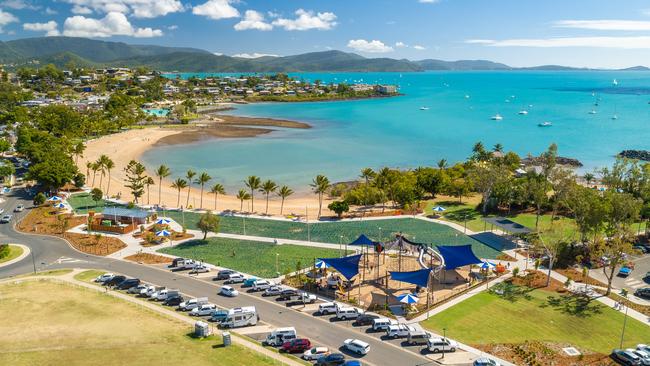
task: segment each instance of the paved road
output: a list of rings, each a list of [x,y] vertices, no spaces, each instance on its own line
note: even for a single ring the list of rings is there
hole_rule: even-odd
[[[147,266],[125,261],[93,256],[76,251],[64,241],[57,238],[23,234],[14,230],[13,225],[4,224],[0,226],[0,239],[4,242],[13,242],[27,245],[33,253],[22,261],[0,269],[0,278],[32,272],[35,266],[37,270],[74,267],[81,268],[95,268],[120,273],[139,278],[146,282],[178,289],[190,296],[198,297],[207,296],[217,305],[227,308],[250,305],[256,306],[262,320],[274,327],[285,326],[294,326],[300,335],[306,336],[316,343],[337,349],[346,338],[358,338],[371,344],[371,352],[363,358],[366,362],[376,365],[423,365],[436,363],[419,354],[419,349],[406,350],[398,346],[399,341],[387,342],[381,341],[378,334],[365,334],[365,329],[354,329],[348,324],[334,323],[323,317],[317,317],[290,309],[279,303],[251,294],[243,293],[237,298],[227,298],[216,295],[218,284],[190,277],[186,274],[175,273],[151,266]],[[19,202],[31,207],[23,191],[16,191],[8,195],[0,206],[7,211],[12,210]],[[14,221],[27,213],[23,212],[14,216]]]

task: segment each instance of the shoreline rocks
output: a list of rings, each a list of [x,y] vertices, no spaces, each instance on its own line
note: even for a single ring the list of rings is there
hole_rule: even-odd
[[[650,161],[650,151],[646,150],[624,150],[616,156],[631,159],[646,161]]]

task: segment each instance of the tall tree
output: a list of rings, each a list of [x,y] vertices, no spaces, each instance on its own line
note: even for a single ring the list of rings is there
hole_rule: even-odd
[[[437,167],[442,170],[443,170],[447,167],[448,163],[446,159],[440,159],[437,163]]]
[[[269,180],[264,181],[261,185],[260,190],[260,192],[264,193],[266,197],[266,203],[265,214],[268,214],[269,196],[272,192],[275,192],[278,187],[276,183],[269,179]]]
[[[144,183],[146,187],[147,195],[147,205],[151,204],[150,203],[150,186],[155,184],[155,182],[152,177],[148,176],[147,176]]]
[[[144,194],[144,190],[145,182],[147,177],[145,174],[146,170],[144,166],[140,163],[132,159],[124,169],[126,175],[126,179],[127,183],[125,187],[130,189],[132,194],[134,198],[134,202],[137,203],[139,202],[139,198]]]
[[[203,208],[202,201],[204,189],[205,184],[211,180],[212,178],[208,173],[204,172],[200,174],[196,180],[196,183],[200,185],[200,206],[201,210]]]
[[[208,232],[218,233],[219,231],[220,218],[216,215],[211,212],[212,211],[207,211],[201,215],[198,224],[197,222],[197,227],[201,230],[204,235],[203,240],[206,240]]]
[[[242,189],[240,189],[236,197],[240,200],[240,212],[243,212],[243,202],[246,200],[251,199],[251,195],[246,190]]]
[[[78,142],[78,143],[74,145],[72,149],[72,153],[75,157],[75,163],[77,166],[78,162],[78,158],[80,157],[83,157],[83,153],[85,150],[85,145],[82,143],[84,142]]]
[[[106,196],[110,198],[110,191],[111,175],[111,171],[115,168],[115,164],[111,158],[106,157],[103,164],[108,176],[107,186],[106,191]]]
[[[536,215],[535,228],[538,229],[539,225],[539,220],[542,208],[548,201],[548,193],[551,187],[546,177],[541,174],[538,174],[533,171],[527,173],[525,180],[525,188],[528,198],[534,205],[536,209]]]
[[[188,189],[186,203],[185,207],[189,207],[189,202],[191,187],[191,185],[193,181],[194,176],[196,176],[196,172],[190,169],[186,172],[187,186]]]
[[[97,172],[100,168],[100,165],[97,163],[99,162],[93,162],[91,165],[91,169],[93,172],[92,186],[96,185],[95,184],[95,180]]]
[[[360,178],[364,179],[366,185],[368,185],[371,180],[376,176],[376,174],[372,168],[365,168],[361,170]]]
[[[169,168],[165,165],[161,165],[156,169],[155,174],[159,179],[158,205],[162,204],[161,203],[161,198],[162,180],[172,174]]]
[[[214,206],[215,212],[217,209],[217,199],[219,194],[225,195],[226,194],[225,189],[223,185],[219,183],[217,183],[212,186],[210,193],[214,194],[215,195],[214,202]]]
[[[283,213],[283,206],[286,198],[287,198],[292,195],[295,192],[287,186],[283,185],[278,191],[277,194],[281,199],[281,206],[280,215],[284,214]]]
[[[320,218],[322,210],[323,197],[330,185],[329,179],[323,175],[317,175],[313,180],[311,185],[313,192],[318,195],[319,204],[318,217]]]
[[[182,178],[178,178],[172,183],[171,187],[177,190],[178,191],[177,206],[178,207],[180,207],[180,201],[181,191],[185,188],[187,187],[187,181]]]
[[[254,212],[254,197],[255,191],[259,189],[261,184],[261,179],[257,176],[249,176],[245,182],[244,182],[246,186],[249,190],[250,192],[251,206],[251,212]]]

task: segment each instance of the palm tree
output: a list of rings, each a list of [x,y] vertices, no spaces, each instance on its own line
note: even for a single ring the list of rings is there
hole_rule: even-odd
[[[269,198],[270,193],[275,192],[278,187],[276,183],[269,179],[262,183],[261,187],[260,188],[260,192],[264,193],[266,196],[266,205],[265,214],[268,214],[268,210]]]
[[[72,153],[75,157],[75,165],[78,165],[78,159],[79,157],[83,157],[83,153],[85,149],[85,144],[84,146],[83,142],[78,142],[77,144],[73,146],[72,151]]]
[[[87,161],[86,164],[86,178],[87,182],[89,178],[89,173],[93,165],[93,163],[89,161]]]
[[[215,195],[214,204],[214,208],[216,212],[217,209],[217,198],[219,194],[226,194],[225,189],[223,185],[219,183],[216,183],[211,189],[210,193],[211,193]]]
[[[148,175],[144,181],[147,191],[147,205],[151,204],[150,203],[150,185],[154,185],[155,183],[155,182],[152,177],[149,176]]]
[[[178,191],[177,207],[180,207],[180,199],[181,191],[185,188],[187,187],[187,181],[182,178],[178,178],[172,183],[171,187],[177,189]]]
[[[158,205],[162,204],[161,203],[161,196],[162,180],[167,177],[171,174],[170,169],[166,166],[161,164],[155,172],[155,174],[159,179],[159,196]]]
[[[200,206],[201,210],[203,208],[202,203],[202,198],[204,189],[204,185],[212,179],[212,177],[205,172],[202,172],[196,180],[195,183],[199,184],[201,188],[200,193]]]
[[[280,215],[282,215],[283,211],[283,206],[285,199],[294,193],[294,191],[288,187],[289,186],[284,185],[277,191],[277,195],[281,198],[281,206]]]
[[[251,212],[254,212],[254,192],[258,189],[260,188],[261,182],[260,178],[256,176],[249,176],[245,182],[246,187],[248,187],[250,191],[251,207]]]
[[[324,193],[326,192],[330,185],[329,179],[323,175],[317,175],[313,180],[311,186],[313,190],[318,196],[319,201],[319,205],[318,218],[320,218],[322,209],[322,202]]]
[[[585,173],[583,177],[587,184],[588,185],[592,184],[591,183],[595,178],[594,174],[590,173]]]
[[[374,178],[376,175],[376,173],[370,168],[365,168],[361,170],[361,172],[360,177],[364,179],[366,184],[367,185],[368,185],[370,180]]]
[[[197,173],[192,170],[191,169],[186,172],[186,176],[188,184],[187,186],[188,190],[186,202],[186,205],[184,206],[188,207],[189,205],[189,199],[191,190],[191,186],[193,179],[196,174]]]
[[[101,155],[96,162],[98,169],[100,172],[100,181],[99,188],[102,189],[103,185],[103,178],[106,172],[105,167],[106,159],[108,159],[109,158],[105,155]]]
[[[493,150],[495,152],[503,152],[503,145],[500,143],[498,143],[494,145]]]
[[[115,164],[110,158],[106,157],[104,164],[104,168],[105,168],[108,174],[108,179],[106,192],[106,196],[110,198],[109,192],[110,188],[111,176],[111,171],[114,167],[115,169]]]
[[[243,212],[243,204],[244,200],[247,200],[252,198],[252,197],[246,190],[242,189],[240,189],[236,197],[240,200],[240,211]]]
[[[95,183],[96,173],[100,168],[100,166],[97,162],[93,162],[91,165],[91,169],[93,172],[93,176],[92,185],[94,188]]]
[[[439,169],[444,170],[447,166],[448,163],[446,159],[443,158],[438,161],[437,165]]]

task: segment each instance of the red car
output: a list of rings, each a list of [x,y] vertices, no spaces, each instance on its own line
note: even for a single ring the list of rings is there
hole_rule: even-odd
[[[302,338],[298,338],[285,342],[281,347],[280,351],[291,353],[303,352],[311,348],[311,344],[309,339]]]

